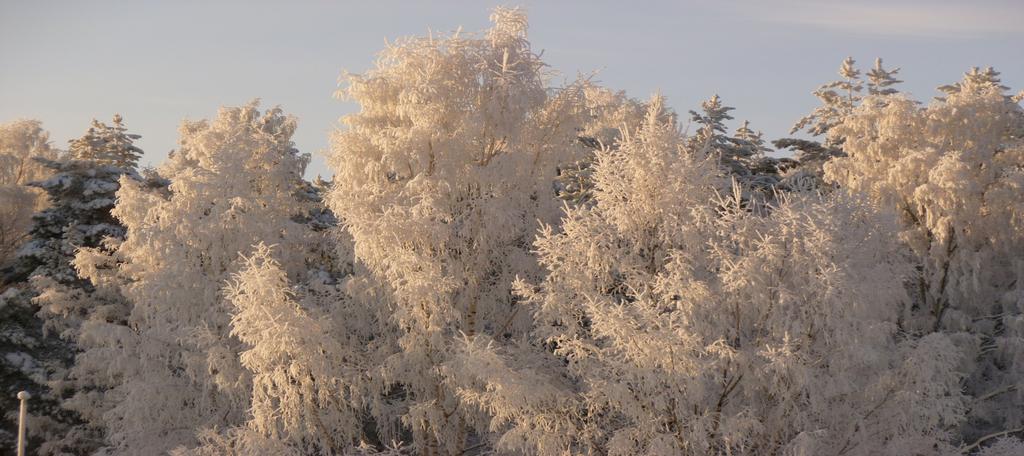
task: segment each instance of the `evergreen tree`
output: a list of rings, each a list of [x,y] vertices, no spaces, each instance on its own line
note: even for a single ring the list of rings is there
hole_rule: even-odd
[[[111,214],[121,176],[138,179],[134,166],[141,151],[131,143],[140,136],[126,133],[119,116],[115,116],[115,127],[109,127],[96,121],[84,136],[71,141],[70,154],[60,161],[36,157],[37,164],[48,170],[51,177],[27,184],[42,190],[48,199],[48,206],[34,216],[28,240],[18,252],[16,265],[8,277],[22,283],[19,293],[7,293],[8,310],[19,309],[8,321],[17,323],[26,336],[21,348],[27,357],[23,364],[29,371],[24,374],[32,383],[20,382],[19,387],[33,394],[35,422],[40,423],[31,433],[41,453],[84,452],[97,447],[101,440],[99,431],[83,426],[80,418],[73,412],[74,406],[63,402],[64,396],[71,396],[74,390],[91,386],[73,379],[70,371],[77,348],[74,343],[80,326],[90,314],[99,312],[111,318],[125,318],[125,307],[107,302],[89,281],[80,277],[73,264],[77,250],[101,248],[108,242],[124,239],[124,230]],[[109,157],[128,157],[123,160],[114,160]]]
[[[738,146],[744,150],[741,155],[748,157],[746,161],[751,177],[746,180],[745,184],[755,189],[768,190],[776,188],[784,171],[793,165],[792,161],[788,159],[778,159],[766,155],[774,150],[765,145],[762,132],[750,129],[748,121],[744,121],[734,132],[733,137]]]
[[[729,136],[725,121],[734,119],[729,113],[734,108],[723,105],[717,94],[703,102],[701,112],[690,111],[692,122],[699,126],[695,134],[688,139],[688,148],[715,158],[724,169],[728,170],[730,174],[743,184],[744,191],[755,190],[767,197],[771,197],[771,190],[778,181],[779,165],[776,160],[764,154],[769,150],[758,135],[749,129],[749,124],[745,123],[737,130],[735,135]],[[748,191],[744,198],[750,199],[754,195]],[[764,199],[760,196],[756,199]]]
[[[699,128],[690,140],[693,149],[702,151],[707,156],[717,156],[723,166],[738,175],[745,175],[748,170],[744,162],[748,157],[751,151],[739,146],[733,138],[727,135],[727,128],[724,121],[734,119],[728,112],[734,110],[734,108],[723,105],[718,95],[714,95],[701,104],[701,112],[690,110],[691,119]]]
[[[69,152],[72,158],[84,160],[103,165],[109,165],[133,170],[144,151],[133,145],[133,141],[139,139],[139,135],[129,134],[120,115],[115,113],[110,126],[93,119],[92,126],[83,137],[71,141]]]
[[[1002,85],[999,77],[1000,73],[996,71],[991,67],[987,67],[983,69],[976,67],[972,67],[968,72],[964,74],[963,80],[952,84],[940,86],[938,90],[948,95],[961,93],[964,89],[977,91],[988,88],[1002,92],[1008,91],[1009,87]],[[946,98],[938,98],[940,101]]]
[[[845,156],[842,147],[845,139],[840,135],[830,133],[833,127],[842,123],[865,98],[861,94],[864,84],[860,77],[860,71],[855,68],[855,61],[848,56],[840,65],[839,74],[843,79],[825,84],[819,87],[813,94],[823,103],[810,114],[802,118],[791,128],[790,135],[804,129],[813,136],[824,136],[824,141],[818,141],[795,138],[782,138],[772,142],[775,148],[793,150],[795,162],[783,164],[782,186],[793,190],[826,189],[831,186],[823,181],[823,165],[834,158]],[[885,103],[886,96],[897,94],[898,90],[890,87],[901,82],[893,77],[900,69],[885,70],[882,65],[882,61],[879,57],[875,62],[875,66],[867,73],[868,98],[874,103]]]
[[[20,391],[29,391],[32,395],[30,416],[29,443],[32,448],[39,448],[50,441],[59,439],[76,419],[61,408],[60,398],[51,392],[50,383],[53,379],[62,377],[73,358],[73,353],[69,346],[55,335],[44,330],[43,321],[35,315],[38,308],[32,301],[32,291],[23,283],[3,285],[0,295],[0,390],[0,405],[3,409],[2,422],[0,429],[0,447],[7,449],[15,448],[18,414],[18,401],[15,395]]]
[[[792,127],[790,134],[805,129],[814,136],[826,135],[832,127],[842,122],[844,118],[850,114],[862,98],[861,93],[864,84],[860,78],[860,71],[855,68],[855,60],[848,56],[840,65],[839,74],[843,79],[825,84],[819,87],[813,94],[823,103],[810,114],[801,119]],[[825,146],[839,146],[842,142],[840,137],[826,136]]]
[[[889,95],[897,93],[899,91],[890,87],[903,81],[895,79],[894,75],[899,72],[899,68],[891,70],[885,70],[882,65],[882,58],[876,58],[874,66],[867,74],[868,80],[867,86],[869,95]]]

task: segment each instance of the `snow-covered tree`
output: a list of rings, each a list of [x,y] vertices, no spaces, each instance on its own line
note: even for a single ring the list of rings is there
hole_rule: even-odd
[[[19,268],[30,274],[47,277],[66,286],[81,282],[71,263],[78,248],[98,248],[106,238],[124,238],[124,228],[110,215],[122,175],[137,180],[136,162],[142,151],[132,143],[141,136],[127,133],[120,116],[115,114],[113,127],[94,120],[86,134],[70,142],[69,152],[63,161],[36,159],[49,172],[50,178],[33,182],[28,185],[41,189],[48,196],[49,206],[34,216],[31,239],[19,253]]]
[[[25,185],[30,182],[46,177],[46,169],[34,161],[35,157],[50,159],[57,159],[58,151],[52,148],[49,142],[49,133],[43,129],[39,120],[19,120],[0,124],[0,185],[4,186],[15,185]]]
[[[297,122],[277,108],[261,113],[255,102],[242,107],[221,109],[213,121],[186,121],[181,128],[180,146],[157,171],[171,183],[166,189],[152,188],[145,183],[123,177],[113,213],[127,230],[127,237],[108,261],[101,255],[86,255],[80,269],[93,269],[92,280],[114,282],[132,306],[124,328],[88,324],[79,338],[92,342],[77,369],[99,373],[115,380],[115,386],[98,399],[111,446],[120,453],[157,454],[181,445],[192,446],[200,429],[229,426],[245,422],[250,403],[253,376],[240,362],[241,341],[231,335],[232,306],[222,296],[223,283],[241,266],[239,254],[247,254],[256,242],[281,244],[281,263],[290,276],[299,277],[304,273],[307,241],[313,243],[306,226],[292,219],[304,215],[307,204],[296,195],[309,156],[299,154],[290,141]],[[104,278],[105,263],[116,263],[116,277]]]
[[[744,121],[734,132],[733,138],[742,151],[740,155],[746,157],[746,165],[750,174],[744,184],[752,188],[773,191],[777,188],[781,178],[787,170],[797,164],[790,158],[777,158],[766,155],[774,150],[767,146],[761,131],[756,131],[751,129],[748,121]]]
[[[830,133],[845,138],[844,149],[849,156],[835,159],[825,166],[826,178],[902,215],[901,238],[915,254],[917,274],[909,286],[916,300],[902,318],[902,328],[911,334],[952,333],[960,349],[969,353],[963,389],[972,399],[970,418],[961,433],[966,442],[992,434],[1024,427],[1024,414],[1018,405],[1024,396],[1024,328],[1022,324],[1024,264],[1020,254],[1024,249],[1024,171],[1024,110],[1005,93],[993,71],[980,72],[974,68],[960,83],[943,88],[948,95],[924,107],[909,98],[891,95],[882,102],[864,103]]]
[[[316,298],[311,289],[297,290],[290,287],[287,274],[274,258],[270,247],[259,243],[240,272],[236,273],[226,292],[227,299],[233,304],[232,332],[247,348],[239,354],[242,365],[252,373],[251,415],[244,426],[233,428],[224,433],[204,433],[201,437],[202,446],[189,454],[249,454],[267,452],[278,454],[327,454],[353,447],[362,432],[361,398],[351,392],[349,380],[359,376],[357,351],[360,346],[349,341],[349,335],[332,333],[337,326],[331,319],[344,317],[303,299]]]
[[[591,148],[596,149],[603,147],[614,147],[622,138],[622,132],[634,129],[642,122],[646,111],[646,104],[641,100],[631,98],[623,91],[616,91],[600,86],[588,81],[584,81],[583,86],[587,115],[579,135],[582,141]],[[663,115],[670,116],[675,116],[675,112],[667,111]]]
[[[725,122],[734,118],[728,113],[735,108],[723,105],[718,95],[714,95],[710,98],[702,102],[700,112],[690,110],[691,120],[698,128],[694,135],[690,139],[692,149],[701,151],[706,155],[714,156],[720,161],[722,166],[739,176],[745,176],[749,174],[749,160],[754,152],[736,141],[733,137],[729,136]]]
[[[763,134],[759,131],[755,131],[750,128],[749,121],[744,120],[742,124],[734,131],[734,137],[750,144],[755,151],[763,153],[768,152],[772,149],[765,146],[765,142],[763,138]]]
[[[134,168],[143,151],[134,145],[133,141],[140,138],[140,135],[129,134],[123,123],[123,118],[118,114],[114,114],[111,126],[109,126],[94,119],[91,127],[83,137],[71,141],[69,151],[72,158],[94,162],[98,164],[109,165],[125,168]]]
[[[899,337],[899,309],[907,299],[902,280],[912,272],[889,233],[895,220],[850,197],[792,194],[763,214],[743,209],[739,191],[727,198],[716,196],[722,180],[712,161],[688,146],[673,124],[658,122],[655,102],[645,124],[617,150],[602,152],[595,170],[595,206],[569,209],[561,228],[547,228],[535,244],[549,276],[535,287],[522,282],[518,289],[536,309],[536,334],[560,358],[573,385],[560,392],[575,396],[576,408],[560,417],[561,424],[519,434],[524,446],[532,442],[540,453],[655,454],[926,454],[945,447],[946,428],[959,422],[964,405],[955,369],[962,358],[949,340],[941,335],[912,340]],[[525,416],[522,423],[553,423],[549,418]],[[514,410],[517,403],[498,396],[493,402]]]
[[[938,90],[948,95],[959,93],[965,90],[976,90],[981,87],[989,87],[996,90],[1007,92],[1010,88],[1001,84],[1000,73],[991,67],[987,67],[983,69],[976,67],[972,67],[964,76],[962,81],[938,87]],[[945,98],[939,98],[941,101]]]
[[[25,299],[31,298],[42,326],[50,338],[57,336],[61,339],[50,341],[51,351],[35,353],[38,362],[52,365],[44,382],[30,389],[34,398],[61,402],[62,408],[34,420],[51,423],[49,427],[32,433],[44,433],[45,443],[39,446],[40,453],[83,452],[95,447],[103,440],[96,428],[85,426],[69,412],[77,409],[75,399],[65,402],[61,399],[98,386],[88,379],[74,379],[74,374],[68,371],[77,348],[75,344],[81,324],[88,319],[123,322],[128,314],[123,299],[100,292],[77,272],[73,263],[79,249],[103,249],[104,245],[124,239],[124,229],[111,215],[121,176],[138,179],[134,166],[134,157],[142,152],[131,143],[139,136],[125,133],[119,116],[115,116],[116,126],[110,127],[95,121],[85,136],[72,141],[68,156],[59,161],[36,158],[38,162],[50,170],[51,177],[28,184],[44,191],[48,198],[49,206],[35,215],[29,239],[19,251],[15,270],[19,277],[27,277],[30,286],[25,289]],[[132,160],[117,161],[101,158],[113,154],[130,155]]]
[[[547,85],[542,62],[526,40],[527,21],[522,11],[498,8],[492,14],[493,26],[483,37],[455,35],[402,39],[381,53],[376,68],[362,75],[350,75],[342,95],[358,103],[361,111],[342,119],[347,128],[335,135],[328,163],[337,172],[328,202],[352,234],[356,259],[367,268],[366,286],[379,296],[371,308],[384,323],[371,349],[378,353],[378,367],[370,373],[382,398],[371,406],[384,442],[400,437],[395,424],[412,433],[414,447],[425,454],[459,454],[488,441],[490,413],[461,402],[462,371],[451,366],[466,348],[461,339],[492,340],[497,346],[510,346],[530,330],[530,317],[509,290],[516,275],[535,279],[539,269],[529,247],[539,221],[556,222],[561,204],[554,185],[559,166],[582,159],[584,148],[578,139],[587,114],[581,84],[556,89]]]
[[[45,207],[46,197],[41,192],[26,186],[31,182],[45,178],[49,170],[34,159],[38,158],[52,160],[58,159],[58,152],[49,144],[49,135],[37,120],[21,120],[0,124],[0,268],[8,266],[20,244],[25,240],[32,223],[32,214]]]
[[[67,423],[74,423],[74,418],[61,409],[58,397],[50,393],[49,382],[55,377],[61,377],[71,360],[72,352],[66,344],[53,334],[45,332],[43,322],[36,315],[37,308],[32,302],[32,293],[26,283],[2,286],[0,293],[0,395],[0,406],[3,410],[0,414],[0,448],[14,449],[17,430],[18,408],[17,391],[29,391],[32,395],[32,407],[30,413],[29,441],[32,448],[38,448],[50,440],[59,439],[67,430]]]
[[[63,403],[62,398],[91,385],[69,379],[69,371],[76,348],[74,343],[79,325],[92,313],[125,317],[126,311],[123,305],[113,309],[96,294],[91,284],[79,277],[72,263],[79,248],[99,248],[107,238],[122,239],[125,231],[110,215],[120,177],[127,174],[135,177],[134,162],[141,150],[131,144],[138,136],[125,133],[119,117],[115,115],[115,128],[95,121],[85,136],[71,141],[70,152],[61,161],[35,156],[35,164],[51,177],[26,183],[41,190],[48,200],[48,206],[33,216],[27,242],[18,250],[16,263],[8,276],[23,283],[18,294],[8,294],[10,309],[16,307],[24,314],[11,317],[11,322],[24,320],[21,329],[27,334],[33,334],[32,341],[26,340],[19,353],[29,358],[21,364],[36,366],[32,384],[21,384],[20,388],[31,391],[36,405],[30,435],[41,442],[36,446],[41,454],[59,453],[63,451],[84,452],[96,445],[100,437],[91,430],[79,427],[80,420],[69,411],[75,407]],[[103,158],[115,154],[131,156],[130,160],[116,161]],[[38,144],[43,138],[38,132],[32,136]]]
[[[688,147],[693,150],[715,158],[722,167],[743,184],[743,189],[758,190],[770,197],[773,189],[778,180],[780,162],[766,155],[770,149],[764,146],[759,134],[749,128],[749,123],[745,122],[737,129],[734,135],[729,135],[725,121],[734,119],[729,112],[735,109],[724,105],[717,94],[702,103],[700,112],[690,110],[691,120],[698,128],[696,132],[688,138]],[[754,196],[748,192],[747,198]]]
[[[822,85],[813,93],[823,104],[814,109],[812,113],[802,118],[791,128],[790,135],[804,129],[813,136],[824,136],[824,142],[797,138],[782,138],[772,142],[778,149],[788,149],[794,152],[792,159],[795,163],[785,165],[781,187],[800,190],[825,189],[831,188],[823,179],[823,167],[829,160],[845,155],[842,148],[845,138],[830,132],[833,127],[843,122],[864,99],[863,93],[864,82],[860,77],[860,71],[855,68],[855,61],[849,56],[842,62],[839,72],[842,79]],[[867,74],[868,95],[889,95],[899,92],[891,86],[903,82],[893,77],[900,69],[886,70],[882,65],[882,60],[877,58],[874,66]],[[883,102],[885,97],[870,97],[873,103]]]
[[[584,123],[579,133],[579,142],[590,150],[577,162],[560,166],[557,179],[557,189],[561,198],[574,204],[586,204],[591,200],[593,184],[591,177],[595,151],[605,147],[618,147],[618,143],[621,139],[620,132],[633,130],[643,118],[645,107],[640,101],[627,97],[623,91],[616,92],[585,81],[583,87],[587,115],[584,119]],[[675,115],[673,112],[665,115]]]
[[[0,187],[0,267],[9,266],[18,247],[26,240],[31,224],[31,218],[36,209],[40,195],[31,188],[23,185],[5,185]],[[8,275],[7,271],[0,271],[0,274]]]
[[[868,93],[871,95],[888,95],[898,93],[898,90],[891,88],[891,86],[902,82],[904,82],[895,78],[895,74],[899,72],[899,68],[891,70],[887,70],[882,67],[882,58],[876,58],[875,63],[873,68],[867,72],[868,83],[867,81]]]
[[[814,136],[826,135],[832,127],[842,122],[853,110],[862,98],[863,83],[860,77],[860,71],[856,69],[854,59],[847,57],[840,66],[839,74],[843,79],[824,84],[813,93],[823,104],[815,108],[813,112],[799,120],[791,129],[790,134],[805,129]],[[841,145],[841,137],[833,135],[826,137],[825,146],[836,146]]]
[[[496,8],[489,31],[401,39],[387,46],[369,72],[346,75],[339,96],[359,105],[332,137],[327,162],[336,174],[329,180],[302,180],[309,158],[291,142],[298,122],[277,108],[261,111],[257,103],[221,109],[213,120],[183,122],[179,146],[157,170],[136,171],[141,152],[119,116],[93,126],[59,158],[37,120],[0,124],[0,405],[4,410],[0,447],[13,446],[14,392],[31,390],[30,448],[40,455],[74,454],[464,456],[492,454],[586,455],[933,455],[1020,456],[1024,448],[1024,93],[1011,96],[995,70],[974,68],[927,106],[897,91],[898,73],[878,61],[862,74],[851,57],[842,62],[839,79],[814,91],[821,104],[792,128],[810,136],[772,141],[796,156],[778,159],[751,124],[730,125],[733,110],[715,95],[690,113],[686,132],[660,95],[643,102],[584,78],[559,86],[527,39],[527,16],[518,9]]]

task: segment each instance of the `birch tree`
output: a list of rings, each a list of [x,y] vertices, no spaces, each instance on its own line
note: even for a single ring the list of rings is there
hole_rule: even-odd
[[[698,151],[690,149],[674,124],[659,122],[655,102],[646,122],[618,150],[602,152],[595,170],[595,206],[570,209],[560,228],[546,228],[535,244],[549,276],[535,286],[524,282],[517,288],[535,309],[536,334],[561,360],[577,391],[575,408],[557,452],[623,454],[922,454],[953,449],[946,429],[962,422],[966,404],[959,390],[961,351],[943,334],[908,340],[899,335],[899,310],[909,299],[902,282],[912,271],[895,240],[884,235],[894,228],[894,219],[851,197],[793,193],[764,213],[745,209],[740,190],[721,196],[717,191],[724,173]],[[549,444],[542,433],[534,433],[535,450]]]
[[[180,146],[157,171],[171,184],[165,189],[123,178],[113,213],[126,228],[128,237],[117,247],[114,259],[93,258],[92,264],[117,263],[117,277],[111,279],[131,305],[126,327],[116,328],[96,324],[82,334],[98,352],[85,356],[87,363],[107,362],[90,368],[116,381],[103,399],[112,405],[101,415],[111,444],[119,453],[156,454],[183,445],[195,445],[197,432],[207,428],[230,426],[244,422],[251,404],[252,376],[237,356],[243,345],[231,333],[232,306],[221,295],[225,280],[241,266],[240,254],[247,254],[257,241],[282,244],[282,266],[295,278],[304,273],[308,230],[292,218],[303,215],[304,204],[295,194],[309,157],[298,152],[290,141],[297,122],[277,108],[261,112],[255,102],[245,106],[221,109],[213,121],[186,121],[181,128]]]
[[[1021,260],[1024,180],[1020,165],[1024,159],[1024,113],[1017,101],[1006,95],[994,71],[971,70],[960,83],[941,88],[948,95],[925,106],[905,97],[890,94],[880,101],[863,104],[830,134],[842,136],[848,157],[836,159],[825,167],[827,179],[873,200],[877,204],[898,211],[902,219],[900,237],[915,254],[916,273],[909,286],[916,299],[901,318],[903,330],[915,334],[948,333],[969,356],[963,388],[973,399],[969,421],[962,433],[965,444],[993,433],[1022,428],[1024,416],[1015,404],[1022,400],[1022,369],[1021,292],[1024,264]]]
[[[58,158],[58,152],[49,144],[49,135],[37,120],[19,120],[0,124],[0,267],[8,266],[18,248],[27,238],[34,212],[45,207],[46,197],[40,191],[26,186],[31,182],[44,179],[48,173],[46,167],[37,162],[35,158],[54,160]]]
[[[394,422],[411,433],[414,447],[424,454],[458,454],[488,438],[488,414],[461,403],[450,363],[464,345],[461,338],[485,337],[500,345],[510,345],[529,331],[531,318],[509,291],[515,276],[536,277],[540,269],[530,253],[530,243],[539,221],[555,222],[561,203],[553,186],[559,166],[582,158],[582,146],[577,139],[585,113],[581,86],[549,87],[543,64],[526,39],[527,20],[521,11],[498,8],[492,15],[493,27],[481,36],[452,35],[402,39],[381,53],[376,68],[360,75],[349,75],[341,95],[359,104],[360,111],[343,119],[345,129],[334,136],[329,164],[335,171],[335,185],[328,202],[353,236],[355,258],[365,266],[367,286],[379,294],[374,309],[385,323],[379,334],[380,360],[372,376],[382,400],[374,402],[373,411],[386,439],[402,431],[386,431]]]

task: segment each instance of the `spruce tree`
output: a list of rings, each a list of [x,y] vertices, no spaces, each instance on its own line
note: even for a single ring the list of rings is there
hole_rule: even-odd
[[[110,320],[123,313],[123,306],[112,305],[109,298],[95,295],[95,287],[75,270],[74,259],[80,249],[101,249],[110,242],[124,238],[124,229],[110,214],[121,177],[139,180],[135,165],[142,151],[132,144],[140,136],[127,133],[120,116],[116,115],[112,127],[95,120],[85,135],[70,141],[70,151],[61,161],[35,156],[36,165],[47,170],[50,178],[27,183],[46,195],[49,205],[34,216],[28,240],[18,251],[14,267],[6,275],[12,286],[1,298],[4,326],[3,339],[5,359],[19,361],[3,365],[4,386],[15,389],[5,394],[5,402],[18,390],[27,390],[33,395],[33,427],[30,433],[40,451],[59,451],[82,452],[96,447],[100,434],[84,426],[80,417],[63,403],[72,388],[86,387],[70,373],[77,349],[74,342],[79,325],[98,309]]]
[[[852,57],[847,57],[842,63],[838,72],[841,79],[821,85],[813,94],[823,103],[808,115],[800,119],[790,130],[790,135],[802,130],[813,136],[824,136],[823,141],[811,140],[791,137],[778,139],[772,142],[775,147],[792,151],[794,155],[784,168],[782,187],[791,190],[825,189],[832,187],[823,182],[823,165],[834,158],[846,156],[842,149],[845,138],[832,132],[833,127],[841,124],[865,99],[875,103],[883,103],[887,96],[899,93],[892,86],[901,82],[893,77],[900,69],[884,70],[881,58],[876,59],[874,67],[867,72],[868,97],[862,95],[864,83]]]
[[[744,122],[734,135],[729,135],[725,121],[734,119],[729,112],[735,109],[724,105],[717,94],[702,103],[701,112],[690,110],[691,121],[699,127],[695,134],[687,139],[687,144],[690,149],[705,156],[712,157],[747,189],[765,191],[773,187],[778,181],[778,164],[776,160],[764,154],[771,149],[765,147],[760,135],[749,128],[749,123]]]

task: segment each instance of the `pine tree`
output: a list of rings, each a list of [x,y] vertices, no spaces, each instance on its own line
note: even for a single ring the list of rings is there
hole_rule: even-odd
[[[899,72],[899,68],[891,70],[885,70],[882,66],[882,58],[876,58],[874,66],[867,74],[868,80],[867,86],[869,95],[889,95],[897,93],[899,91],[890,87],[903,81],[895,79],[894,75]]]
[[[735,143],[727,134],[727,128],[723,122],[734,119],[728,112],[734,110],[734,108],[723,105],[718,95],[714,95],[701,104],[701,112],[690,111],[691,119],[699,128],[691,140],[691,147],[702,151],[706,155],[712,155],[719,154],[723,165],[739,174],[745,171],[740,160],[747,157],[742,154],[747,151],[737,148]]]
[[[37,449],[48,440],[58,438],[67,428],[68,423],[74,423],[74,418],[61,409],[59,399],[50,392],[49,384],[52,379],[62,376],[71,362],[73,353],[67,345],[55,335],[44,331],[43,323],[36,315],[38,308],[32,302],[32,291],[23,283],[5,285],[0,293],[0,384],[3,396],[0,401],[4,411],[0,428],[0,446],[14,449],[17,430],[18,408],[17,391],[29,391],[32,395],[31,426],[29,430],[30,445]]]
[[[809,190],[813,189],[826,190],[831,187],[823,181],[823,165],[834,158],[844,156],[842,146],[846,139],[832,131],[833,127],[842,123],[865,98],[861,94],[864,84],[860,77],[860,71],[855,68],[855,62],[850,56],[842,62],[839,72],[842,79],[825,84],[819,87],[813,94],[823,103],[810,114],[802,118],[791,128],[790,135],[804,129],[813,136],[824,136],[824,141],[818,141],[795,138],[784,138],[772,141],[775,148],[793,150],[795,163],[787,163],[783,165],[782,187],[797,190]],[[900,69],[886,70],[882,67],[882,61],[879,57],[875,62],[875,66],[867,73],[869,99],[874,103],[884,103],[887,96],[898,94],[891,86],[901,82],[893,77]]]
[[[703,102],[701,112],[690,111],[691,121],[700,127],[688,141],[689,148],[717,159],[720,165],[741,183],[744,189],[758,192],[758,197],[748,191],[744,198],[761,200],[772,195],[772,190],[779,180],[779,163],[774,159],[764,154],[771,149],[765,147],[759,135],[750,130],[748,122],[743,124],[731,137],[724,122],[734,118],[729,114],[734,108],[723,105],[719,97],[715,95]]]
[[[977,91],[978,90],[993,89],[1002,92],[1008,91],[1009,87],[1002,85],[999,77],[1000,73],[996,71],[991,67],[987,67],[983,69],[976,67],[972,67],[971,70],[964,74],[963,80],[952,84],[940,86],[938,90],[948,95],[952,95],[962,92],[964,89]],[[946,98],[938,98],[940,101]]]
[[[83,137],[71,141],[69,152],[72,158],[91,161],[98,164],[115,166],[127,169],[134,169],[143,151],[137,147],[133,145],[133,141],[139,139],[140,135],[128,134],[122,118],[119,114],[114,114],[112,121],[113,125],[109,126],[93,119],[92,126]]]
[[[744,121],[736,130],[733,135],[735,143],[743,150],[739,155],[746,157],[746,165],[751,175],[744,184],[752,188],[767,191],[775,189],[780,181],[780,176],[787,168],[792,166],[791,160],[786,159],[780,160],[766,155],[774,150],[765,145],[762,132],[750,129],[748,121]]]
[[[862,98],[860,94],[864,85],[860,77],[860,71],[855,68],[855,62],[851,57],[847,57],[840,66],[839,74],[843,79],[822,85],[813,93],[823,103],[811,113],[798,121],[792,128],[790,132],[792,134],[805,129],[814,136],[826,135],[825,146],[838,146],[842,144],[841,138],[826,136],[830,129],[841,122],[854,108]]]

